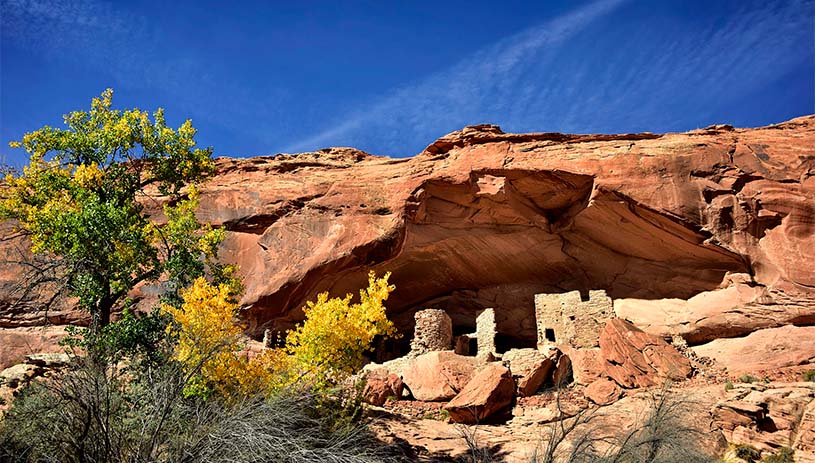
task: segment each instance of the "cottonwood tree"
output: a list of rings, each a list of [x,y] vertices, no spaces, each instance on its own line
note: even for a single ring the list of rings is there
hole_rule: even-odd
[[[19,175],[9,173],[0,192],[0,219],[13,219],[15,232],[28,236],[34,258],[25,265],[33,271],[22,285],[29,290],[47,283],[55,290],[51,302],[62,296],[71,296],[92,315],[91,334],[96,333],[110,323],[112,312],[125,301],[129,292],[139,284],[162,281],[167,290],[167,298],[179,300],[177,290],[189,284],[209,266],[221,276],[230,269],[214,261],[218,244],[223,238],[223,230],[201,225],[193,215],[198,201],[195,185],[213,171],[212,148],[197,148],[195,140],[196,130],[189,119],[176,129],[168,127],[161,107],[151,115],[137,108],[122,111],[111,108],[112,90],[108,89],[92,101],[90,111],[74,111],[64,116],[65,128],[42,127],[10,145],[28,152],[29,163]],[[160,226],[153,222],[145,207],[152,201],[163,206],[167,221]]]

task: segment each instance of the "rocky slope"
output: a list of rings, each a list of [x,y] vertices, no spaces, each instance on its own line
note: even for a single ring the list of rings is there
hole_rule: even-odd
[[[392,273],[397,290],[389,301],[389,311],[405,334],[410,334],[415,310],[428,306],[446,309],[458,334],[473,329],[475,310],[494,306],[503,348],[535,346],[534,293],[605,289],[614,300],[617,314],[650,333],[665,336],[680,333],[691,345],[788,324],[815,325],[815,144],[815,115],[757,129],[737,129],[723,125],[677,134],[567,135],[556,133],[508,134],[491,125],[472,126],[442,137],[413,158],[397,159],[375,156],[349,148],[333,148],[311,153],[242,159],[218,158],[218,174],[203,188],[200,218],[230,230],[221,257],[239,264],[246,282],[243,310],[251,335],[259,338],[266,329],[285,330],[301,318],[303,304],[323,290],[339,295],[363,286],[368,269]],[[20,268],[6,263],[0,275],[0,340],[0,360],[6,366],[25,353],[25,344],[47,344],[56,327],[41,335],[31,327],[44,321],[37,298],[11,308]],[[67,307],[55,307],[46,315],[51,324],[81,323],[84,317]],[[0,244],[0,252],[11,261],[21,243],[13,240]],[[147,305],[155,288],[143,288],[139,295]],[[404,353],[405,344],[391,348]]]

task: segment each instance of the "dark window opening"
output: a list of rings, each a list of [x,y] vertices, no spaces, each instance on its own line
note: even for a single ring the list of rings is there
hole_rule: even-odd
[[[545,336],[546,340],[550,342],[554,342],[556,341],[555,337],[555,333],[553,329],[549,328],[545,328]]]
[[[477,338],[470,338],[469,341],[469,346],[468,350],[469,355],[477,355],[478,353],[478,347]]]
[[[575,315],[571,315],[568,317],[570,321],[575,321]]]

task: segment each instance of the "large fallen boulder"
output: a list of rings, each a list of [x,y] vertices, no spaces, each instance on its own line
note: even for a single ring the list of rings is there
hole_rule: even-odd
[[[397,399],[401,398],[404,386],[402,379],[396,374],[390,373],[386,370],[380,369],[368,373],[365,378],[365,385],[363,389],[362,396],[364,401],[373,405],[382,406],[389,398],[393,398]]]
[[[681,380],[690,376],[692,369],[689,360],[661,338],[646,333],[625,320],[616,318],[608,321],[600,335],[600,348],[606,374],[624,388],[646,387],[656,385],[668,380]]]
[[[458,395],[448,404],[444,408],[450,415],[450,420],[457,423],[472,424],[482,423],[486,419],[498,412],[505,409],[511,405],[515,390],[514,383],[510,370],[499,364],[494,363],[489,365],[476,374]]]
[[[700,356],[712,358],[721,366],[727,368],[728,372],[733,375],[744,373],[757,373],[762,371],[810,363],[815,363],[815,326],[800,327],[791,326],[760,330],[742,338],[720,339],[692,348]]]
[[[502,360],[509,368],[516,383],[517,396],[526,397],[534,395],[544,383],[551,380],[561,353],[558,349],[553,349],[548,353],[539,352],[537,349],[526,348],[522,349],[512,349],[503,354]]]
[[[602,378],[591,383],[584,391],[585,396],[594,403],[598,405],[608,405],[618,400],[622,396],[622,391],[617,383],[607,378]]]
[[[404,383],[416,400],[425,401],[444,401],[449,400],[456,396],[472,378],[479,363],[477,358],[462,356],[449,351],[438,351],[420,355],[413,359],[403,371],[402,376]]]

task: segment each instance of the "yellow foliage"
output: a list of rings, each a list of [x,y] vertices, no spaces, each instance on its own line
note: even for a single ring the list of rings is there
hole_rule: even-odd
[[[186,366],[189,372],[201,372],[192,376],[187,387],[187,393],[205,395],[210,389],[227,398],[256,393],[263,389],[264,383],[268,383],[268,372],[259,365],[254,365],[244,356],[237,355],[242,328],[234,322],[238,308],[236,303],[232,301],[231,288],[226,283],[214,287],[203,278],[197,278],[191,287],[182,292],[183,304],[178,308],[163,304],[162,309],[173,317],[176,322],[167,329],[178,338],[175,355],[177,360]]]
[[[205,394],[211,390],[230,400],[258,393],[266,393],[300,382],[316,387],[324,387],[335,383],[346,375],[355,373],[364,363],[364,352],[371,350],[376,336],[392,336],[396,334],[395,326],[387,319],[383,303],[395,288],[387,282],[390,274],[378,279],[371,271],[367,288],[360,291],[360,302],[351,304],[352,296],[329,299],[327,293],[320,294],[315,302],[311,302],[304,308],[306,319],[303,324],[287,334],[284,347],[264,351],[250,360],[239,352],[239,339],[242,329],[235,323],[238,307],[231,297],[230,288],[226,283],[215,287],[202,278],[197,279],[189,289],[182,292],[183,304],[179,307],[163,306],[164,310],[173,316],[175,323],[168,328],[177,336],[176,358],[191,371],[201,371],[189,383],[187,391],[193,394]]]
[[[304,310],[306,319],[303,324],[287,334],[285,351],[293,357],[293,366],[298,372],[298,378],[303,377],[319,387],[334,383],[346,375],[355,373],[364,363],[364,352],[372,350],[375,336],[393,336],[397,333],[394,324],[386,317],[384,302],[395,288],[388,283],[390,272],[378,280],[372,270],[368,276],[368,288],[360,290],[360,302],[351,304],[352,295],[348,294],[343,298],[328,298],[328,293],[319,294],[316,302],[308,302]]]

